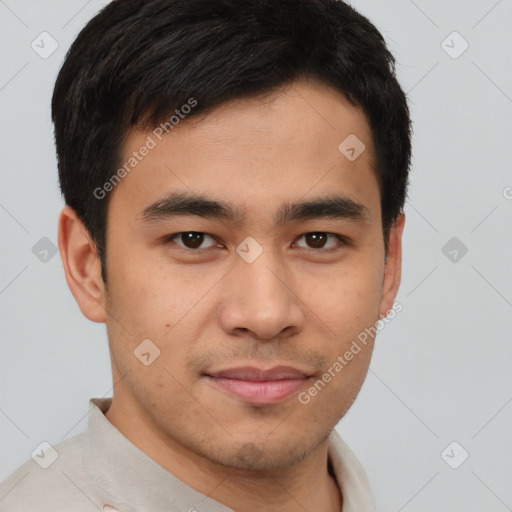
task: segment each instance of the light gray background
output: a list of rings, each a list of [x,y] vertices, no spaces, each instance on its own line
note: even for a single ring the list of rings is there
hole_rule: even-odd
[[[404,310],[379,334],[371,369],[359,398],[337,428],[367,469],[376,498],[378,511],[512,511],[512,388],[510,322],[512,307],[511,271],[512,143],[511,0],[414,0],[359,0],[351,2],[382,31],[398,61],[399,80],[409,96],[414,124],[414,157],[404,242],[403,282],[397,298]],[[0,285],[1,354],[0,361],[0,481],[22,463],[43,440],[54,444],[86,429],[88,398],[110,396],[112,387],[105,326],[89,322],[81,314],[67,286],[58,253],[42,262],[31,249],[44,237],[57,244],[57,217],[63,205],[58,189],[50,111],[50,99],[56,75],[71,42],[86,22],[107,2],[98,0],[0,0],[0,112],[0,223],[2,239]],[[43,60],[30,45],[45,30],[57,40],[60,48]],[[459,238],[457,254],[441,250],[452,237]],[[470,47],[455,59],[442,46],[456,56],[465,42],[451,32],[457,31]],[[447,465],[459,462],[464,449],[470,456],[457,470]],[[446,452],[444,460],[440,454],[453,440],[459,444]],[[459,243],[469,250],[463,257]]]

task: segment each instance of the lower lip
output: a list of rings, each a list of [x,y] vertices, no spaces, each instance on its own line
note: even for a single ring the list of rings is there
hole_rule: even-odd
[[[307,378],[288,379],[269,381],[247,381],[236,379],[216,377],[208,377],[209,381],[223,390],[249,404],[258,405],[268,405],[278,403],[299,392],[308,380]]]

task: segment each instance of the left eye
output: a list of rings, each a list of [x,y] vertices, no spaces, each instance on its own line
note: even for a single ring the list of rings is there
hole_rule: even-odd
[[[341,243],[343,246],[346,242],[342,236],[334,234],[323,232],[312,232],[302,235],[300,238],[304,237],[311,248],[316,249],[330,249],[334,248]],[[326,246],[326,243],[329,237],[333,237],[338,240],[337,244]]]
[[[322,232],[311,232],[300,235],[299,239],[304,238],[309,246],[297,245],[301,247],[311,248],[316,250],[321,249],[331,249],[336,247],[336,245],[345,245],[347,242],[342,236],[330,233]],[[164,240],[167,242],[178,240],[182,243],[175,242],[185,249],[194,250],[209,248],[200,246],[204,243],[206,237],[208,237],[215,243],[215,239],[210,235],[205,233],[192,231],[190,232],[184,232],[169,236]],[[337,243],[326,245],[329,237],[337,239]],[[215,246],[213,243],[210,248]]]

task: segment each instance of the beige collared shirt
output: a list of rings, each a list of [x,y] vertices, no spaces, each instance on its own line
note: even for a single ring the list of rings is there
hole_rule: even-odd
[[[112,398],[90,399],[89,421],[87,431],[59,443],[52,447],[44,446],[0,484],[0,512],[6,512],[220,512],[233,512],[232,510],[190,487],[159,465],[122,435],[104,416],[110,405]],[[343,497],[342,512],[370,512],[374,510],[374,503],[367,477],[359,461],[334,430],[329,437],[329,457]]]

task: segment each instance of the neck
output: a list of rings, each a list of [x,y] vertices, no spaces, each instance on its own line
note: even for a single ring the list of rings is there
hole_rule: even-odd
[[[342,499],[340,491],[334,478],[329,474],[328,467],[327,440],[311,454],[301,462],[291,467],[257,472],[241,470],[233,470],[209,497],[224,504],[235,511],[252,512],[259,512],[263,510],[270,512],[303,512],[308,509],[317,512],[340,512]]]
[[[126,438],[161,466],[189,486],[237,512],[278,512],[303,512],[308,509],[317,512],[341,512],[342,497],[338,485],[329,471],[328,458],[328,439],[323,440],[303,461],[288,467],[269,470],[250,470],[225,467],[203,457],[167,436],[139,415],[132,415],[127,422],[127,416],[121,413],[113,401],[105,416]],[[148,435],[140,436],[141,431]]]

